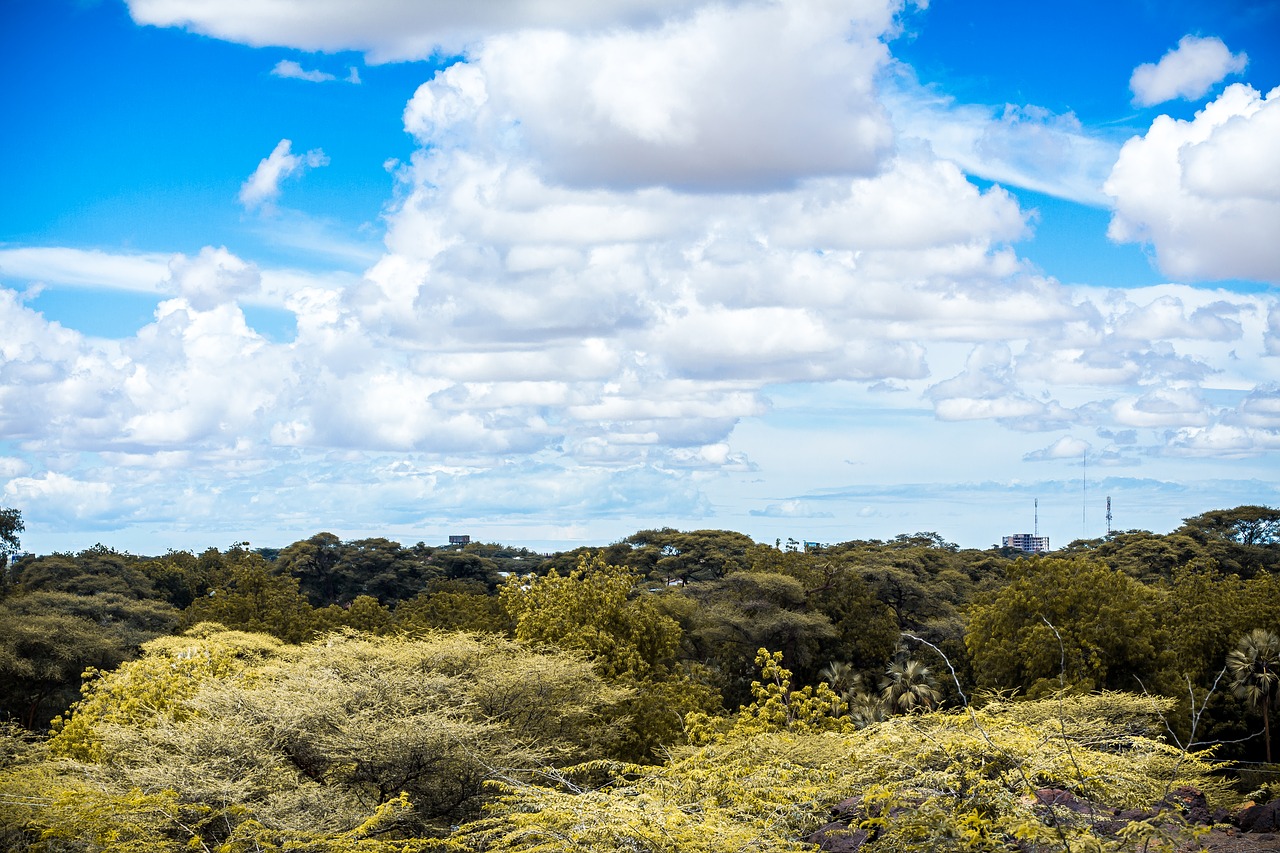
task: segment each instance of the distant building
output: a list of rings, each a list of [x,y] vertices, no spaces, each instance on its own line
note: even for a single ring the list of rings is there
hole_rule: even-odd
[[[1021,533],[1003,537],[1002,542],[1003,547],[1016,549],[1028,553],[1040,553],[1050,551],[1049,537],[1040,537],[1033,534]]]
[[[449,535],[449,545],[465,545],[470,544],[472,538],[468,535]]]

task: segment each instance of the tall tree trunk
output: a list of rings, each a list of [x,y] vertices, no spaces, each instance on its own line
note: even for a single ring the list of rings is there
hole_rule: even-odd
[[[1270,734],[1269,717],[1270,695],[1264,697],[1263,705],[1264,727],[1264,735],[1266,751],[1266,759],[1268,764],[1272,764],[1271,741]]]

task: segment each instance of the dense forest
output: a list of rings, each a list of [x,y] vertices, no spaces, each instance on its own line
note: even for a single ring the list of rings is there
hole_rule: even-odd
[[[139,557],[99,545],[82,552],[19,556],[20,513],[0,509],[0,847],[16,851],[443,851],[1184,850],[1234,813],[1277,816],[1280,794],[1271,725],[1280,677],[1280,509],[1244,506],[1196,515],[1168,534],[1126,530],[1034,557],[1008,549],[964,550],[930,532],[811,548],[719,530],[646,529],[605,547],[545,555],[489,543],[444,547],[318,534],[280,549],[231,547]]]

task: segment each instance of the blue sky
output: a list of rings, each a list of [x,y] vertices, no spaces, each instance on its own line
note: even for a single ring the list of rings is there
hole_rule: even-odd
[[[318,531],[434,542],[452,533],[543,548],[606,543],[646,526],[731,528],[759,538],[837,541],[927,530],[978,548],[1038,523],[1055,545],[1105,532],[1105,498],[1112,497],[1115,527],[1167,531],[1191,514],[1245,503],[1276,504],[1280,436],[1280,3],[1119,2],[1038,6],[1008,2],[517,2],[101,0],[2,0],[0,133],[0,503],[23,510],[28,550],[80,549],[99,541],[141,554],[232,543],[282,545]]]

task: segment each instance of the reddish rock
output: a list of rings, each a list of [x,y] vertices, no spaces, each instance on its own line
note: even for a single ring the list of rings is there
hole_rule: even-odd
[[[842,822],[834,822],[821,827],[807,838],[808,843],[817,845],[818,850],[828,853],[853,853],[861,848],[868,838],[868,834],[865,830],[852,828]]]
[[[1070,792],[1062,789],[1044,788],[1035,791],[1035,797],[1038,802],[1043,805],[1062,807],[1076,813],[1095,813],[1099,811],[1096,807],[1086,801],[1081,800]]]
[[[1264,804],[1251,806],[1242,810],[1234,815],[1233,822],[1243,831],[1251,833],[1269,833],[1280,832],[1280,799]]]

